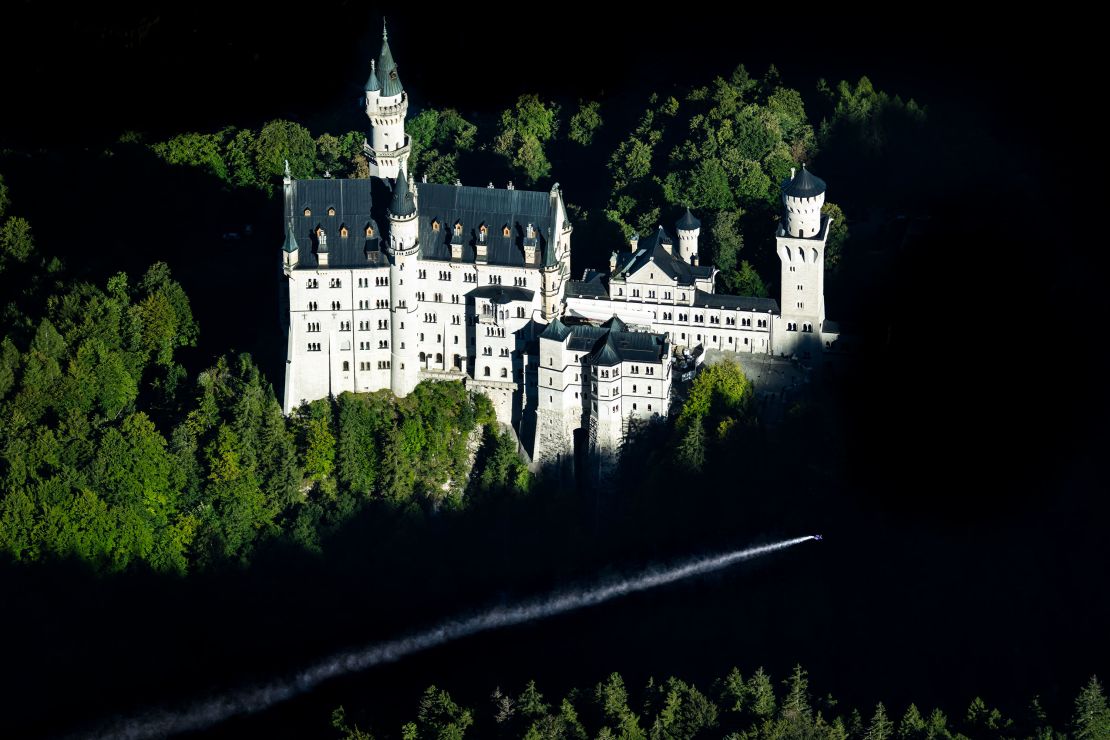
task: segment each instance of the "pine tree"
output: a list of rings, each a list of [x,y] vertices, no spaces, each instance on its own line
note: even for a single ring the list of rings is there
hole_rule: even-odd
[[[887,716],[885,708],[881,701],[877,705],[870,724],[864,736],[864,740],[889,740],[893,734],[893,725]]]
[[[925,721],[915,704],[911,703],[907,709],[899,725],[898,732],[898,737],[902,740],[913,740],[924,737],[926,729]]]
[[[1087,685],[1082,689],[1075,702],[1075,710],[1072,721],[1072,729],[1076,740],[1110,740],[1110,710],[1101,685],[1096,676],[1092,676]]]
[[[788,687],[788,692],[782,703],[782,718],[793,725],[805,725],[810,723],[812,718],[812,710],[809,699],[808,690],[808,674],[800,665],[796,665],[790,678],[785,682]]]
[[[748,694],[750,698],[750,705],[752,713],[759,718],[768,718],[772,716],[775,710],[776,704],[773,687],[770,679],[761,666],[748,682]]]

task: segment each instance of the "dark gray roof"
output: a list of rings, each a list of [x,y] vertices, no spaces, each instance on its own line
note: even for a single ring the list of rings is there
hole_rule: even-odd
[[[796,173],[794,177],[783,182],[782,187],[784,195],[797,198],[805,198],[814,197],[826,191],[826,183],[808,171],[804,164],[800,173]]]
[[[609,299],[608,291],[602,283],[600,277],[596,277],[588,281],[578,281],[572,280],[568,281],[566,293],[568,297],[577,297]]]
[[[746,296],[738,296],[719,294],[711,294],[697,289],[694,296],[694,307],[704,307],[734,309],[734,310],[779,313],[779,307],[775,299]]]
[[[569,327],[563,325],[560,331],[568,331],[571,335],[567,345],[568,349],[587,353],[587,360],[597,365],[613,365],[623,361],[650,362],[659,362],[662,357],[666,338],[664,334],[626,331],[606,326],[580,325]]]
[[[379,73],[382,86],[382,95],[386,97],[399,95],[403,90],[397,71],[397,66],[393,58],[388,42],[387,34],[383,28],[383,38],[379,61]]]
[[[416,212],[416,205],[403,167],[399,172],[393,188],[393,195],[389,210],[393,215],[400,216],[409,216]]]
[[[627,326],[615,313],[609,320],[603,322],[602,326],[619,331],[627,331]]]
[[[546,247],[551,241],[554,218],[551,194],[543,192],[421,183],[416,183],[419,206],[419,235],[422,258],[449,261],[451,257],[450,243],[456,221],[461,222],[464,236],[462,262],[475,262],[475,246],[480,225],[487,226],[487,260],[488,264],[525,267],[523,245],[527,224],[532,223],[537,230],[541,247]],[[510,236],[502,236],[505,225],[510,228]],[[432,226],[433,221],[438,221],[440,227],[437,232]]]
[[[493,303],[500,304],[508,303],[514,301],[518,301],[531,302],[535,292],[522,287],[510,286],[489,285],[477,288],[469,293],[476,298],[491,299]]]
[[[375,66],[375,61],[371,59],[371,71],[365,86],[365,91],[377,91],[381,90],[381,84],[376,73]]]
[[[694,217],[689,208],[687,208],[684,215],[679,220],[676,224],[676,229],[689,230],[699,229],[701,224],[699,220]]]
[[[558,317],[555,317],[547,326],[541,334],[541,338],[549,339],[561,342],[565,340],[571,333],[571,329],[564,324]]]
[[[298,245],[294,235],[295,229],[294,221],[291,217],[286,224],[285,239],[283,246],[283,251],[290,253],[298,251]]]
[[[671,238],[661,227],[653,234],[638,240],[636,251],[620,251],[617,256],[617,273],[624,275],[632,274],[651,262],[669,277],[676,278],[679,285],[693,285],[695,279],[707,279],[712,277],[713,269],[711,265],[692,266],[675,256],[673,247],[670,253],[664,248],[664,244],[674,244]]]
[[[371,179],[328,178],[311,180],[293,180],[290,198],[286,205],[290,226],[289,239],[297,245],[299,267],[314,268],[319,264],[315,252],[317,241],[315,230],[319,226],[324,228],[326,236],[329,267],[351,267],[372,265],[378,259],[380,230],[371,215]],[[367,225],[371,226],[374,235],[368,238],[364,235]],[[348,229],[348,238],[341,237],[341,228],[344,224]],[[335,216],[328,216],[328,208],[335,208]],[[306,208],[312,213],[309,217],[303,215]],[[368,260],[367,251],[374,253]]]

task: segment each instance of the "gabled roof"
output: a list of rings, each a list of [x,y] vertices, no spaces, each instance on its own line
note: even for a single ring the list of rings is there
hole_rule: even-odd
[[[783,181],[782,188],[784,195],[796,198],[805,198],[814,197],[826,191],[826,182],[810,173],[803,163],[801,172],[796,174],[790,179]]]
[[[442,225],[460,222],[463,226],[462,262],[475,262],[478,231],[483,224],[487,227],[486,244],[488,265],[526,267],[523,248],[527,223],[533,224],[546,259],[551,247],[554,216],[551,199],[548,193],[522,190],[492,189],[485,187],[445,185],[429,183],[414,183],[419,199],[419,238],[422,259],[450,261],[454,228],[443,229]],[[442,224],[438,232],[432,228],[433,220]],[[506,238],[502,231],[507,225],[510,232]]]
[[[603,322],[602,326],[619,331],[627,331],[627,326],[615,313],[609,320]]]
[[[558,317],[555,317],[547,326],[540,335],[540,338],[563,342],[571,333],[571,329],[564,324]]]
[[[622,277],[633,275],[650,263],[681,285],[692,286],[696,279],[708,279],[712,277],[713,269],[711,265],[693,266],[684,262],[675,255],[673,248],[669,251],[662,245],[667,244],[674,245],[671,237],[660,227],[653,235],[639,239],[636,251],[620,251],[617,256],[617,274]]]
[[[688,207],[683,215],[676,224],[676,228],[680,230],[692,230],[699,229],[701,224],[699,220],[695,218]]]
[[[290,231],[287,240],[297,244],[299,269],[312,269],[318,266],[316,250],[317,243],[316,226],[323,227],[327,236],[328,267],[356,267],[376,264],[381,232],[372,215],[371,179],[324,178],[308,180],[291,180],[286,203],[286,210]],[[349,237],[341,237],[341,228],[346,223]],[[371,227],[374,236],[367,238],[364,231],[367,226]],[[328,216],[329,208],[335,208],[335,216]],[[306,208],[310,211],[310,216],[303,215]]]

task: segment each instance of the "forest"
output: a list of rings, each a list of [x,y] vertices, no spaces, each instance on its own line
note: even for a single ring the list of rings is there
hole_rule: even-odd
[[[78,718],[92,718],[293,666],[375,634],[396,634],[452,608],[528,594],[613,567],[750,542],[767,532],[864,531],[785,586],[771,567],[737,579],[788,604],[818,604],[828,625],[816,624],[809,611],[683,591],[706,621],[698,627],[672,608],[614,611],[621,628],[584,636],[590,655],[567,676],[554,676],[558,702],[524,680],[563,656],[520,654],[519,696],[495,691],[489,705],[473,698],[496,684],[482,657],[457,666],[451,695],[433,686],[421,697],[408,678],[388,701],[405,719],[382,720],[380,703],[345,701],[333,728],[346,737],[929,737],[1107,737],[1104,692],[1093,678],[1077,699],[1060,696],[1060,676],[1094,672],[1083,656],[1095,626],[1073,626],[1068,615],[1095,608],[1096,541],[1079,530],[1074,551],[1038,558],[1025,537],[1045,516],[1033,492],[1010,497],[1015,469],[1034,450],[1057,444],[998,421],[1013,403],[974,398],[916,354],[914,330],[960,317],[961,304],[931,300],[970,252],[964,202],[977,181],[1000,182],[1018,212],[1032,209],[1017,163],[983,127],[876,88],[867,78],[792,89],[773,68],[755,76],[740,66],[718,77],[629,99],[555,100],[528,93],[495,112],[415,106],[408,117],[413,172],[434,182],[545,188],[561,180],[575,227],[574,273],[604,265],[631,233],[671,224],[686,205],[695,210],[723,292],[774,296],[777,187],[791,167],[806,163],[830,182],[829,295],[845,324],[866,341],[858,374],[821,383],[774,428],[764,423],[751,380],[729,363],[702,372],[666,423],[632,430],[616,482],[599,490],[527,471],[483,398],[451,383],[424,383],[405,400],[380,392],[319,400],[284,418],[272,385],[280,379],[271,251],[281,243],[275,185],[287,158],[295,176],[365,176],[361,130],[313,131],[293,119],[160,136],[132,130],[78,153],[3,151],[0,183],[0,275],[5,285],[0,363],[0,578],[20,623],[9,652],[16,735],[69,731],[73,720],[51,711],[53,695],[31,690],[50,681]],[[706,658],[687,675],[683,649],[704,628],[713,654],[784,670],[796,660],[832,676],[860,713],[811,695],[804,669],[778,685],[764,671],[712,680],[722,666]],[[46,208],[58,161],[70,172],[97,168],[113,186],[83,191],[72,215]],[[630,625],[653,625],[675,644],[612,648],[628,660],[613,666],[604,640]],[[947,470],[969,457],[994,477],[975,500],[964,498]],[[905,223],[938,213],[950,219],[924,250],[904,249]],[[193,258],[196,243],[224,251],[229,266],[214,279]],[[990,690],[1000,697],[998,710],[977,699],[965,713],[923,709]],[[996,615],[994,608],[1036,616],[1065,646]],[[1079,488],[1062,485],[1053,512],[1091,512]],[[963,671],[933,659],[969,652],[965,630],[985,663]],[[109,230],[107,212],[126,199],[134,229]],[[254,224],[257,238],[224,244],[227,223]],[[226,323],[213,295],[233,295],[244,320]],[[895,640],[904,647],[896,677],[879,673]],[[903,443],[933,423],[935,447]],[[1029,261],[1050,288],[1055,261]],[[162,670],[153,673],[138,645],[155,646]],[[1023,706],[1043,679],[1056,694]],[[889,553],[877,567],[866,547],[877,540]],[[919,552],[940,553],[945,567],[923,567]],[[655,674],[692,676],[633,689]],[[988,431],[1006,459],[982,450]],[[309,734],[329,725],[323,716],[304,722]],[[590,691],[572,691],[620,669]],[[160,227],[152,248],[138,236]],[[851,656],[826,650],[843,640]],[[990,521],[984,541],[970,533]],[[900,631],[908,618],[918,641]]]
[[[615,672],[587,692],[573,689],[560,700],[547,701],[534,681],[529,681],[515,697],[495,687],[483,708],[460,707],[447,691],[433,685],[408,703],[416,708],[416,719],[403,724],[398,732],[371,733],[372,717],[363,725],[343,706],[332,714],[333,726],[343,740],[372,740],[376,737],[398,737],[404,740],[457,740],[467,736],[543,740],[688,740],[715,737],[731,740],[849,740],[966,740],[970,738],[1022,738],[1048,740],[1071,737],[1080,740],[1110,737],[1110,710],[1101,683],[1093,676],[1074,699],[1072,716],[1053,721],[1035,696],[1018,718],[1007,717],[976,696],[963,713],[950,716],[940,709],[924,710],[911,702],[900,715],[879,701],[870,713],[844,709],[831,693],[819,698],[810,690],[808,672],[797,664],[780,686],[760,667],[746,679],[736,667],[703,690],[674,676],[658,682],[651,678],[640,691],[628,686],[620,674]]]

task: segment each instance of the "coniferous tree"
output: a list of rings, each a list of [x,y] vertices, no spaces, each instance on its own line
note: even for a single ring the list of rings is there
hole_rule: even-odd
[[[1102,687],[1096,676],[1092,676],[1088,683],[1082,689],[1076,699],[1072,722],[1072,730],[1077,740],[1107,740],[1110,736],[1110,710],[1107,705],[1107,700]]]

